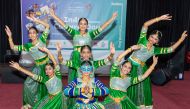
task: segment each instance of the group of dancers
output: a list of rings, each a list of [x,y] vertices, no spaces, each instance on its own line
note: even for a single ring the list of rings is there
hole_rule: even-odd
[[[92,55],[91,43],[103,30],[117,18],[117,13],[113,13],[112,17],[96,30],[88,31],[88,20],[85,18],[80,18],[78,22],[79,30],[73,29],[55,14],[54,10],[50,8],[50,16],[60,24],[63,28],[72,37],[74,48],[70,60],[64,60],[64,54],[60,53],[62,48],[59,42],[56,45],[58,56],[58,62],[49,50],[46,48],[47,44],[47,40],[50,30],[49,24],[39,19],[35,18],[35,16],[28,16],[28,18],[34,22],[45,26],[45,29],[42,34],[38,38],[38,30],[34,27],[30,27],[28,31],[28,35],[31,42],[21,45],[15,45],[13,42],[12,33],[9,27],[7,25],[5,30],[9,40],[10,48],[15,51],[25,51],[29,52],[35,61],[35,67],[30,71],[22,67],[16,62],[11,61],[10,66],[24,73],[28,76],[24,83],[23,96],[23,109],[33,108],[34,109],[152,109],[153,107],[152,92],[150,79],[149,75],[154,69],[158,61],[158,58],[153,55],[166,54],[176,51],[174,50],[184,41],[187,36],[187,31],[184,31],[178,41],[169,47],[158,47],[158,44],[161,39],[162,35],[161,31],[156,30],[150,33],[150,34],[147,38],[147,31],[149,26],[155,23],[166,20],[171,20],[172,17],[167,14],[152,19],[147,21],[143,24],[137,44],[132,46],[119,55],[113,62],[109,73],[110,77],[109,88],[105,86],[102,82],[95,77],[94,73],[96,69],[109,63],[112,62],[115,52],[115,48],[113,43],[110,43],[110,53],[105,59],[95,60]],[[63,88],[62,79],[62,74],[60,71],[60,64],[69,67],[68,76],[68,85]],[[153,56],[153,63],[147,68],[146,61]],[[97,97],[106,96],[103,101],[99,102]],[[128,53],[130,55],[127,60],[123,61],[122,60]]]

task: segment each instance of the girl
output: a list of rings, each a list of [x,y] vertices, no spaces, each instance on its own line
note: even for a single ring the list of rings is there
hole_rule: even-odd
[[[70,34],[73,39],[73,42],[74,50],[71,55],[71,60],[75,61],[74,63],[80,64],[78,60],[79,58],[80,60],[80,52],[81,46],[85,45],[89,45],[91,48],[92,43],[92,39],[93,41],[97,36],[98,35],[99,35],[101,31],[105,29],[112,21],[114,21],[117,16],[117,12],[113,13],[112,17],[99,28],[95,30],[89,31],[88,33],[88,20],[85,18],[80,18],[78,22],[78,24],[79,30],[76,30],[65,24],[64,21],[62,21],[59,17],[55,15],[55,13],[53,9],[50,9],[50,15],[59,23],[60,23],[61,26]],[[68,71],[73,73],[69,73],[69,77],[68,82],[71,83],[69,82],[76,78],[76,71],[74,69],[70,68],[70,71]]]
[[[40,48],[40,50],[48,54],[48,55],[53,63],[47,63],[45,66],[45,72],[47,76],[45,77],[38,75],[23,68],[17,63],[12,61],[11,63],[10,61],[10,66],[24,73],[29,76],[34,80],[43,84],[45,84],[45,85],[48,90],[48,94],[34,105],[33,109],[66,109],[66,104],[64,105],[63,97],[62,86],[62,76],[59,70],[59,66],[58,66],[56,61],[55,59],[48,49],[44,47],[45,48]]]
[[[89,61],[83,61],[81,64],[80,68],[80,72],[82,76],[83,77],[79,77],[71,82],[64,90],[64,93],[65,95],[70,97],[75,96],[77,97],[76,103],[73,108],[74,109],[104,109],[104,107],[101,103],[97,102],[95,97],[99,96],[103,96],[108,94],[109,92],[108,88],[102,83],[97,79],[93,77],[90,76],[90,74],[92,74],[94,69],[93,68],[92,63]]]
[[[143,27],[142,28],[138,42],[139,46],[140,44],[140,49],[133,52],[130,56],[128,60],[131,62],[133,67],[131,72],[131,76],[134,77],[139,76],[144,74],[144,73],[147,69],[147,67],[145,63],[148,59],[154,55],[167,54],[173,52],[184,40],[187,36],[187,31],[184,31],[182,34],[180,39],[173,45],[167,48],[159,47],[155,46],[160,40],[162,36],[162,34],[160,31],[156,30],[151,33],[148,38],[148,39],[146,38],[147,34],[148,27],[153,24],[160,21],[167,20],[171,20],[172,16],[169,16],[169,14],[167,14],[150,20],[144,23]],[[151,88],[150,79],[149,77],[142,82],[136,85],[134,85],[128,89],[128,95],[131,100],[138,106],[141,106],[145,108],[152,108],[152,93]]]
[[[39,38],[38,37],[38,31],[35,27],[31,27],[28,31],[28,35],[30,40],[31,38],[31,42],[23,45],[16,45],[13,43],[12,34],[12,33],[8,26],[6,26],[5,30],[9,40],[10,48],[15,51],[25,51],[29,52],[35,61],[35,66],[32,71],[33,73],[41,76],[44,77],[46,76],[44,70],[46,62],[47,64],[49,60],[49,59],[46,53],[39,51],[38,47],[44,47],[47,45],[46,43],[49,32],[49,24],[46,23],[34,17],[30,17],[30,19],[36,23],[38,23],[44,25],[46,29],[45,30]],[[32,106],[34,106],[34,104],[47,94],[47,90],[44,84],[34,81],[31,77],[27,77],[27,78],[24,83],[23,96],[23,103],[25,108]]]
[[[89,45],[85,45],[81,47],[80,56],[80,58],[79,58],[77,63],[74,62],[76,61],[71,60],[67,60],[65,61],[62,56],[61,53],[61,45],[59,44],[57,44],[58,57],[59,61],[62,65],[65,65],[72,68],[76,70],[76,73],[79,67],[80,67],[80,63],[83,61],[91,61],[92,64],[94,68],[94,70],[100,67],[108,64],[112,59],[115,53],[115,48],[113,43],[110,43],[110,54],[107,58],[99,60],[92,60],[92,51],[90,46]],[[77,77],[79,77],[81,73],[78,72],[76,76]],[[91,76],[95,77],[94,76],[94,71]],[[76,79],[75,77],[74,79]]]
[[[133,77],[130,76],[130,72],[132,68],[132,66],[130,62],[128,61],[124,61],[120,67],[119,64],[124,56],[131,52],[133,51],[131,50],[135,50],[139,49],[139,46],[135,45],[128,49],[119,56],[118,57],[114,63],[111,68],[110,75],[110,90],[109,88],[110,93],[105,99],[103,103],[105,107],[105,108],[110,109],[137,109],[136,105],[128,98],[127,93],[127,89],[132,85],[137,84],[142,81],[149,76],[149,75],[153,70],[155,66],[157,63],[157,58],[155,57],[153,57],[153,63],[149,68],[144,74],[139,76]]]
[[[75,61],[71,60],[66,60],[68,61],[63,60],[63,58],[61,54],[61,47],[60,43],[57,44],[58,58],[59,62],[63,65],[65,65],[69,67],[74,68],[72,69],[76,71],[74,72],[77,72],[75,77],[79,77],[80,78],[82,76],[80,72],[80,65],[82,61],[90,61],[92,64],[94,70],[93,71],[90,75],[92,77],[94,77],[94,73],[95,69],[96,69],[102,66],[107,65],[109,61],[111,61],[115,53],[115,48],[113,43],[110,44],[110,54],[106,59],[96,60],[97,61],[92,60],[92,54],[91,47],[89,45],[85,45],[81,47],[80,60],[79,58],[77,64]],[[73,106],[75,103],[75,99],[70,97],[68,100],[68,106],[69,108]],[[72,71],[71,73],[73,73]]]

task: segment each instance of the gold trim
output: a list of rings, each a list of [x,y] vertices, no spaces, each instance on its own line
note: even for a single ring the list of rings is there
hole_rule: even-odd
[[[37,66],[45,64],[49,61],[49,58],[48,57],[46,58],[41,62],[35,62]]]
[[[94,97],[93,97],[89,99],[79,98],[77,99],[80,100],[84,103],[87,104],[91,101],[94,100]]]
[[[130,58],[142,66],[146,65],[145,64],[145,62],[143,62],[139,59],[133,56]]]
[[[111,95],[108,96],[118,104],[120,104],[120,102],[126,98],[126,96],[120,97],[122,98],[117,97],[116,99],[116,97],[112,97]]]

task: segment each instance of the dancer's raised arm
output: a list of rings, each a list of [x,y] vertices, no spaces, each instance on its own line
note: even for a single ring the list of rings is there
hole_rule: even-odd
[[[101,24],[101,29],[104,30],[107,26],[111,24],[111,22],[115,20],[118,14],[116,13],[118,12],[114,12],[112,15],[112,17],[108,20],[102,25]]]
[[[146,29],[148,29],[149,26],[157,22],[165,20],[171,20],[172,16],[168,15],[170,14],[167,14],[163,15],[159,17],[157,17],[147,21],[143,24],[143,28]]]

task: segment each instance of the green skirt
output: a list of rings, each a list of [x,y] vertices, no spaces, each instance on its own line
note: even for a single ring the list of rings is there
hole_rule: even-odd
[[[105,106],[105,109],[138,109],[134,103],[128,98],[127,93],[128,92],[123,92],[118,90],[110,89],[110,93],[105,99],[102,104]],[[119,100],[117,99],[115,98],[119,98]]]
[[[55,96],[52,98],[49,97],[49,95],[46,96],[38,102],[37,102],[33,108],[34,109],[67,109],[66,98],[62,92],[59,93]]]
[[[47,89],[45,85],[45,84],[40,83],[34,80],[30,77],[28,76],[24,83],[23,92],[23,105],[30,104],[28,105],[34,106],[34,104],[40,100],[46,95],[47,95]],[[45,65],[41,65],[39,66],[35,66],[32,71],[35,74],[43,76],[43,77],[46,76],[45,71]]]
[[[76,103],[72,109],[105,109],[103,105],[102,104],[98,102],[93,102],[95,103],[86,104],[80,103]]]
[[[69,66],[68,77],[68,83],[69,83],[75,79],[77,78],[77,69],[70,67]],[[76,51],[73,51],[71,55],[70,60],[72,60],[73,64],[78,65],[80,64],[80,53],[79,52],[75,50]]]
[[[77,70],[74,68],[69,67],[68,74],[68,84],[78,77]],[[73,64],[77,65],[81,64],[79,63],[80,61],[80,53],[76,50],[74,50],[71,55],[70,60],[74,61],[73,62]],[[68,102],[67,100],[68,105],[68,109],[72,109],[74,107],[72,106],[76,104],[76,98],[68,98]]]
[[[144,105],[147,106],[152,106],[152,91],[150,77],[147,78],[143,81],[135,85],[133,85],[129,87],[127,92],[128,96],[134,103],[135,104],[138,106]],[[146,64],[145,66],[136,65],[132,63],[132,66],[131,77],[135,77],[139,75],[141,75],[145,73],[147,69],[147,68]]]

